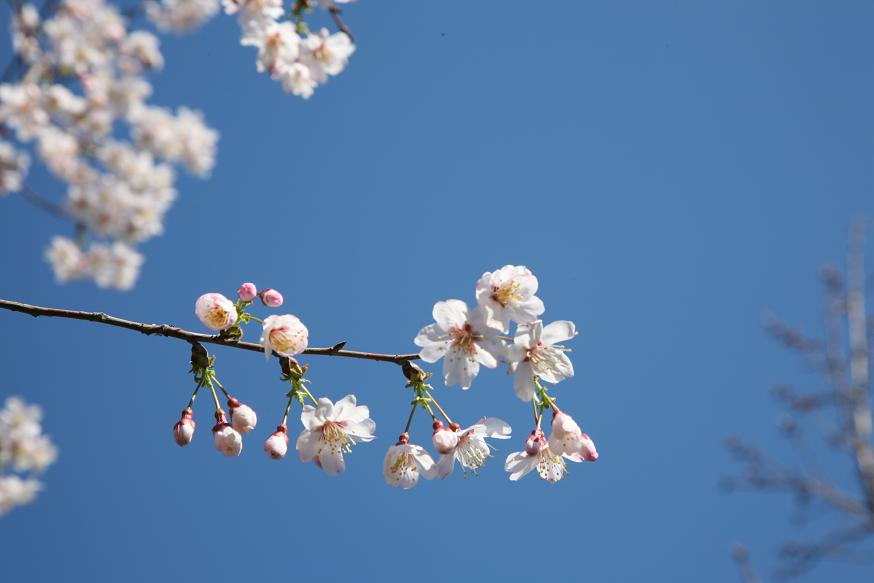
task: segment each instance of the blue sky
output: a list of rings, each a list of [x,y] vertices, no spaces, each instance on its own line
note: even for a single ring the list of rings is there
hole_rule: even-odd
[[[227,387],[257,409],[261,424],[238,459],[224,459],[211,447],[209,403],[200,401],[196,442],[180,450],[169,433],[192,389],[186,344],[80,323],[1,314],[4,377],[0,395],[19,394],[45,407],[47,428],[62,450],[39,501],[0,520],[0,545],[8,580],[156,581],[172,577],[340,580],[363,573],[366,579],[430,581],[485,576],[492,580],[530,580],[539,575],[598,581],[737,581],[728,550],[744,541],[764,573],[774,566],[773,550],[787,538],[817,533],[791,525],[791,500],[778,496],[722,493],[718,480],[738,469],[723,449],[724,437],[737,432],[791,461],[773,426],[779,412],[767,392],[778,380],[816,389],[818,380],[762,332],[760,318],[767,311],[818,332],[818,266],[843,260],[850,218],[873,214],[874,88],[871,73],[873,4],[860,1],[644,1],[519,3],[387,2],[360,1],[346,12],[360,45],[347,70],[306,102],[288,95],[254,68],[255,51],[239,46],[237,24],[223,15],[190,37],[162,37],[167,68],[154,78],[156,104],[196,106],[221,133],[217,168],[208,181],[184,177],[164,235],[143,245],[147,260],[137,289],[124,295],[83,283],[57,287],[40,257],[51,236],[69,228],[12,197],[0,201],[0,297],[111,313],[138,320],[196,327],[193,302],[204,291],[232,292],[245,279],[283,291],[287,308],[307,322],[314,346],[346,340],[353,349],[406,353],[437,300],[456,297],[471,302],[478,275],[508,263],[528,265],[539,276],[548,319],[571,319],[581,333],[573,342],[576,377],[557,386],[555,393],[597,441],[601,458],[552,488],[533,477],[511,484],[500,466],[529,430],[530,409],[514,398],[510,380],[498,371],[484,371],[468,392],[438,387],[441,400],[464,424],[486,414],[508,420],[516,430],[478,477],[425,483],[409,492],[388,488],[381,478],[382,455],[405,423],[408,399],[399,370],[389,365],[308,358],[316,391],[335,399],[354,391],[371,408],[380,439],[355,448],[344,475],[334,480],[292,458],[270,463],[259,448],[283,406],[277,366],[253,354],[218,349],[218,373]],[[826,563],[802,580],[868,581],[866,568]],[[59,200],[63,194],[55,181],[37,172],[33,186]],[[412,438],[427,441],[430,431],[420,418]],[[837,462],[835,478],[845,482],[847,469]]]

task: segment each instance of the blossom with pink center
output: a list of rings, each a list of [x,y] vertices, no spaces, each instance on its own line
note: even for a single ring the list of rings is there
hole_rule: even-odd
[[[195,312],[200,321],[208,328],[215,331],[219,331],[229,328],[235,324],[238,316],[234,303],[220,293],[206,293],[199,297],[195,306]]]
[[[475,286],[478,305],[486,307],[490,324],[500,328],[503,332],[507,332],[511,321],[521,324],[533,323],[545,310],[544,303],[535,294],[538,287],[538,279],[524,266],[507,265],[497,271],[484,273]]]
[[[541,442],[537,453],[533,454],[523,451],[512,453],[505,460],[505,470],[510,473],[510,481],[517,481],[532,471],[536,469],[541,478],[551,483],[555,483],[563,478],[567,471],[566,464],[560,455],[553,452],[548,445]]]
[[[481,306],[470,312],[464,301],[454,299],[437,302],[432,310],[435,323],[422,328],[414,340],[416,345],[423,348],[418,355],[426,362],[433,363],[444,357],[444,379],[447,386],[459,385],[464,389],[469,388],[481,365],[494,369],[503,357],[505,346],[496,338],[501,330],[488,324],[486,311]]]
[[[196,424],[193,418],[193,410],[189,407],[184,410],[180,420],[174,425],[173,432],[174,440],[180,447],[188,445],[192,441]]]
[[[243,404],[235,398],[232,397],[228,399],[228,403],[232,427],[241,434],[247,433],[253,430],[257,424],[257,416],[254,410],[247,405]]]
[[[520,325],[517,329],[513,344],[507,349],[507,359],[514,371],[514,388],[518,398],[528,402],[534,397],[534,381],[535,375],[546,382],[555,383],[574,376],[573,365],[565,353],[567,349],[563,346],[555,344],[573,338],[577,333],[572,321],[557,321],[544,326],[541,320],[527,325]]]
[[[547,446],[548,442],[542,430],[538,426],[529,436],[525,443],[525,452],[530,456],[537,456],[543,448]]]
[[[484,439],[488,438],[507,439],[511,436],[511,426],[500,419],[484,417],[467,429],[457,431],[457,445],[442,455],[437,465],[437,477],[442,479],[447,477],[453,472],[456,459],[464,469],[476,473],[490,455],[491,447]]]
[[[283,296],[277,291],[271,288],[264,289],[260,293],[260,297],[263,304],[268,307],[280,307],[283,303]]]
[[[276,431],[268,437],[264,444],[264,450],[271,459],[277,460],[281,459],[286,455],[288,447],[288,442],[287,427],[283,424],[278,426]]]
[[[296,445],[300,460],[305,462],[314,461],[329,475],[336,476],[345,470],[344,453],[350,453],[352,446],[360,442],[368,442],[374,439],[375,423],[369,416],[369,407],[357,404],[355,395],[348,395],[335,404],[328,398],[318,398],[318,408],[308,404],[303,407],[301,418],[304,429],[297,440]]]
[[[286,314],[287,315],[271,315],[264,320],[260,342],[264,348],[265,356],[268,360],[274,350],[278,355],[291,357],[305,350],[308,344],[308,331],[305,325],[295,316]]]
[[[249,302],[253,301],[255,297],[257,297],[258,293],[257,289],[254,283],[248,282],[241,284],[237,291],[239,299],[245,302]]]
[[[430,480],[436,477],[436,465],[433,459],[422,446],[410,444],[408,435],[404,432],[396,444],[390,447],[384,459],[384,479],[389,485],[407,490],[413,488],[418,482],[420,476]]]

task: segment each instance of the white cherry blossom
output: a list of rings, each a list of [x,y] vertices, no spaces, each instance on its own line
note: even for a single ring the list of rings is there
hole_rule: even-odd
[[[478,304],[485,307],[488,312],[490,324],[500,328],[504,332],[508,332],[511,320],[521,325],[534,322],[546,310],[543,302],[535,294],[538,288],[538,279],[524,266],[507,265],[494,272],[485,272],[476,284],[476,296]]]
[[[554,483],[562,479],[567,471],[566,464],[560,455],[552,452],[548,444],[542,446],[536,454],[530,454],[526,451],[511,453],[505,460],[505,470],[510,473],[510,481],[517,481],[536,469],[540,477],[550,483]]]
[[[466,470],[470,470],[475,474],[491,454],[491,446],[486,442],[486,438],[507,439],[511,436],[511,426],[501,419],[484,417],[475,424],[466,429],[457,431],[458,438],[457,444],[441,457],[437,465],[437,476],[442,479],[447,477],[453,472],[456,460]]]
[[[556,383],[574,375],[573,365],[565,353],[567,349],[557,343],[572,339],[577,333],[572,321],[556,321],[544,326],[540,320],[528,325],[520,325],[517,329],[513,344],[507,349],[507,358],[514,370],[514,387],[517,397],[524,401],[530,401],[534,395],[534,377],[536,376],[547,382]]]
[[[237,321],[238,316],[234,303],[230,300],[221,294],[212,292],[201,295],[197,300],[195,306],[195,313],[198,318],[205,326],[211,330],[218,331],[226,329],[234,325]]]
[[[471,312],[462,300],[447,300],[436,303],[433,309],[435,323],[422,328],[414,340],[415,344],[421,348],[420,357],[426,362],[432,363],[444,357],[444,379],[447,386],[459,385],[464,389],[469,388],[481,365],[494,369],[503,357],[503,346],[497,338],[498,329],[488,325],[485,310],[479,307]]]
[[[552,451],[576,462],[598,460],[598,455],[594,443],[588,435],[582,432],[579,426],[571,416],[558,410],[554,415],[552,422],[552,433],[549,438],[549,446]]]
[[[0,139],[0,196],[21,190],[23,182],[28,170],[30,160],[28,155],[15,149],[10,143]]]
[[[268,360],[274,351],[282,356],[291,357],[305,350],[308,344],[308,331],[305,325],[295,316],[286,314],[287,315],[272,315],[264,319],[260,342],[264,349],[265,356]]]
[[[298,438],[296,444],[300,460],[305,462],[314,461],[330,476],[335,476],[345,471],[345,462],[343,454],[351,452],[352,446],[360,442],[368,442],[374,439],[375,423],[369,416],[369,407],[357,404],[355,395],[348,395],[335,404],[326,398],[318,398],[318,407],[305,405],[301,414],[301,420],[305,429]]]
[[[420,476],[430,480],[436,477],[436,465],[433,459],[423,447],[402,440],[396,444],[390,447],[384,459],[384,479],[389,485],[407,490],[417,485]]]
[[[145,9],[147,17],[162,31],[185,32],[203,24],[217,14],[221,4],[219,0],[160,0],[145,2]]]

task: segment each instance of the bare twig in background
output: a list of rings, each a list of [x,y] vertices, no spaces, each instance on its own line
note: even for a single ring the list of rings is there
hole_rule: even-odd
[[[54,317],[81,320],[132,330],[148,335],[156,335],[175,338],[190,342],[209,343],[239,349],[263,353],[265,349],[259,344],[240,341],[234,338],[217,335],[210,335],[188,331],[168,324],[146,324],[111,316],[101,312],[90,312],[38,306],[0,299],[0,309],[24,313],[33,316]],[[388,362],[403,366],[410,361],[419,359],[419,354],[386,354],[344,350],[345,342],[340,342],[331,347],[323,348],[308,348],[301,354],[341,357]]]
[[[781,431],[797,450],[804,463],[802,469],[796,469],[765,455],[756,447],[731,437],[728,442],[728,449],[744,466],[744,473],[722,482],[728,489],[787,492],[794,495],[800,509],[806,511],[815,503],[831,511],[841,525],[809,542],[790,542],[782,545],[778,557],[781,563],[774,575],[779,578],[791,578],[806,572],[823,559],[834,558],[850,559],[871,550],[858,548],[874,537],[874,447],[872,443],[872,416],[870,385],[869,317],[866,313],[864,257],[865,222],[856,220],[851,228],[846,283],[836,269],[828,267],[820,271],[824,287],[824,340],[815,340],[773,318],[766,319],[765,327],[783,345],[800,355],[820,373],[829,388],[802,394],[787,386],[778,386],[774,392],[776,399],[788,409],[779,423]],[[848,491],[827,475],[806,438],[803,426],[812,426],[826,446],[846,453],[856,479],[855,487]],[[746,550],[733,552],[743,582],[759,581],[749,562]]]

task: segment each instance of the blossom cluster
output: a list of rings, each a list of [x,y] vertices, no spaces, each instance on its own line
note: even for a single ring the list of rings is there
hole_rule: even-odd
[[[67,196],[61,212],[77,224],[80,238],[55,237],[46,256],[60,282],[89,277],[101,286],[127,290],[135,284],[143,258],[134,246],[162,232],[164,216],[176,197],[174,164],[200,177],[208,176],[214,164],[218,133],[204,124],[201,113],[181,106],[174,112],[147,102],[153,89],[145,75],[164,66],[157,36],[143,30],[129,30],[119,10],[102,0],[62,0],[53,14],[43,22],[35,5],[24,3],[15,12],[12,25],[13,46],[24,69],[16,82],[0,84],[0,135],[13,135],[21,145],[29,145],[53,176],[67,185]],[[7,141],[0,141],[0,194],[22,189],[30,158]]]
[[[560,320],[545,325],[540,318],[545,311],[545,303],[536,295],[539,285],[536,276],[525,266],[507,265],[495,271],[484,273],[475,285],[476,308],[471,309],[463,300],[453,299],[437,302],[433,309],[434,323],[423,327],[413,341],[421,348],[419,355],[425,362],[434,363],[443,358],[443,375],[446,386],[458,385],[468,390],[482,366],[493,369],[504,363],[514,376],[514,391],[517,398],[533,404],[535,428],[527,440],[525,450],[508,455],[505,466],[512,480],[517,480],[536,468],[541,478],[553,483],[562,478],[566,471],[565,459],[577,462],[598,459],[594,444],[571,417],[558,408],[544,383],[554,384],[574,376],[573,366],[566,353],[568,349],[562,343],[575,337],[577,333],[573,322]],[[548,439],[541,428],[542,416],[547,408],[553,412],[552,434]],[[508,336],[514,323],[516,327],[512,336]]]
[[[413,341],[422,348],[418,358],[432,363],[444,358],[443,377],[447,386],[470,387],[481,366],[492,368],[505,363],[514,377],[514,392],[520,400],[531,402],[535,424],[521,451],[508,454],[504,466],[513,482],[534,471],[550,484],[561,480],[567,472],[567,462],[595,461],[599,457],[594,443],[571,416],[558,407],[547,386],[572,377],[575,372],[563,343],[577,335],[573,322],[557,321],[546,325],[539,319],[546,307],[537,295],[538,280],[526,267],[509,265],[483,274],[476,285],[477,306],[471,310],[462,300],[439,301],[433,308],[434,323],[422,328]],[[270,289],[259,292],[253,283],[244,283],[238,288],[236,302],[216,292],[204,294],[195,303],[195,314],[207,328],[230,340],[242,337],[242,326],[254,320],[261,323],[261,345],[267,359],[278,354],[285,381],[291,384],[282,420],[263,445],[270,459],[282,459],[288,451],[288,414],[295,400],[301,404],[302,431],[294,444],[301,461],[314,463],[332,477],[345,471],[345,456],[356,443],[373,441],[376,429],[367,406],[358,405],[356,395],[348,395],[335,403],[326,397],[317,398],[307,389],[306,366],[301,367],[293,357],[306,352],[309,336],[308,328],[292,314],[272,315],[262,320],[246,311],[257,297],[267,307],[278,307],[284,302],[280,293]],[[383,475],[387,484],[410,490],[421,479],[445,479],[452,474],[457,463],[465,473],[477,474],[495,449],[486,439],[510,439],[512,430],[508,422],[489,416],[464,429],[452,420],[434,396],[428,373],[406,359],[402,368],[414,397],[405,429],[384,456]],[[213,428],[217,450],[234,457],[242,451],[242,436],[256,426],[256,413],[228,394],[215,377],[214,358],[196,346],[191,360],[197,386],[173,432],[178,445],[188,445],[193,437],[195,424],[191,407],[199,389],[206,385],[212,392],[217,423]],[[410,429],[416,410],[423,409],[430,415],[432,445],[439,458],[422,446],[410,442]],[[220,405],[215,386],[226,395],[231,413],[230,423]],[[552,411],[550,436],[542,430],[544,411]],[[515,324],[514,335],[508,335]]]
[[[39,406],[29,405],[17,397],[9,397],[0,411],[0,516],[13,508],[33,501],[43,485],[34,475],[44,470],[57,459],[57,449],[46,435],[42,433],[42,412]]]
[[[289,93],[306,99],[312,96],[316,87],[342,72],[355,48],[350,36],[342,31],[331,34],[325,27],[312,34],[302,19],[303,10],[310,8],[308,2],[296,2],[289,19],[282,20],[285,12],[282,0],[222,0],[226,14],[236,14],[242,32],[241,45],[255,47],[258,51],[256,65],[258,71],[267,73]],[[322,8],[330,9],[334,4],[329,0],[320,0]]]

